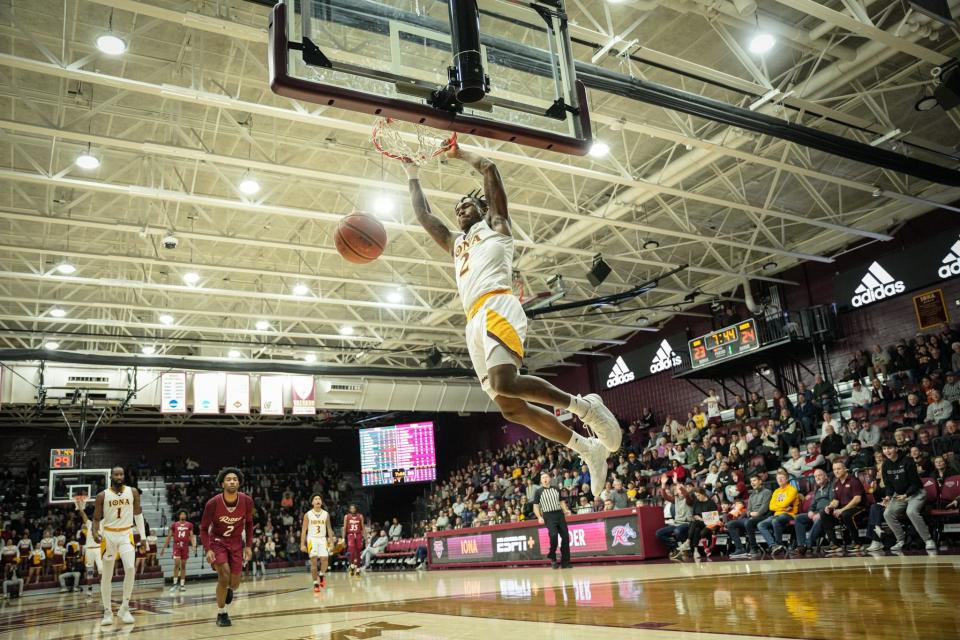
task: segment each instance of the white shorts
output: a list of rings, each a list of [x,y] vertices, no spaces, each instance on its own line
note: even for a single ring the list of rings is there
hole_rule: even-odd
[[[98,570],[102,569],[102,561],[101,550],[99,546],[89,546],[84,547],[85,557],[85,564],[88,569],[96,566]]]
[[[499,293],[491,296],[481,296],[472,306],[470,310],[473,314],[468,320],[466,328],[466,341],[472,364],[483,389],[492,399],[498,395],[491,390],[488,375],[489,368],[510,363],[518,368],[522,364],[527,325],[527,319],[519,300],[514,295],[507,293]]]
[[[311,537],[307,539],[307,547],[310,558],[328,557],[327,541],[326,538],[318,537]]]
[[[134,541],[133,528],[129,530],[120,532],[108,531],[104,531],[101,537],[101,550],[103,561],[114,561],[119,554],[125,567],[128,565],[132,566],[136,555]]]

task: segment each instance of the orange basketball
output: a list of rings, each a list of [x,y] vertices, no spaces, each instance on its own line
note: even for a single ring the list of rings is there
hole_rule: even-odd
[[[385,229],[379,220],[368,214],[361,212],[355,212],[342,219],[339,223],[334,236],[336,249],[346,261],[356,264],[366,264],[378,258],[384,251],[387,241],[387,237]]]

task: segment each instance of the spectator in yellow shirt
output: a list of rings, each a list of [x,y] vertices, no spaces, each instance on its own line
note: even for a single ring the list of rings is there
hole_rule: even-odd
[[[799,511],[800,497],[796,488],[789,483],[789,475],[785,468],[779,468],[776,473],[777,489],[773,491],[769,504],[772,515],[759,523],[757,528],[769,547],[772,555],[786,551],[786,547],[782,543],[782,536],[785,528]]]

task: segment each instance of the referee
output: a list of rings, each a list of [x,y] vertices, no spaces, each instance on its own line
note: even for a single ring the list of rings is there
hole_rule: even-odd
[[[551,485],[551,475],[545,471],[540,477],[541,486],[537,488],[533,501],[533,508],[539,522],[546,525],[550,543],[548,557],[552,561],[552,569],[565,568],[570,568],[570,546],[568,529],[565,519],[565,515],[570,513],[567,504],[560,499],[559,491]],[[557,562],[556,553],[558,535],[560,540],[561,559],[560,563]]]

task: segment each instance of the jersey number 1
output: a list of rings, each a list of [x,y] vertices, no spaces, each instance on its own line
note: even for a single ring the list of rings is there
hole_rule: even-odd
[[[117,520],[121,519],[121,508],[118,507]]]

